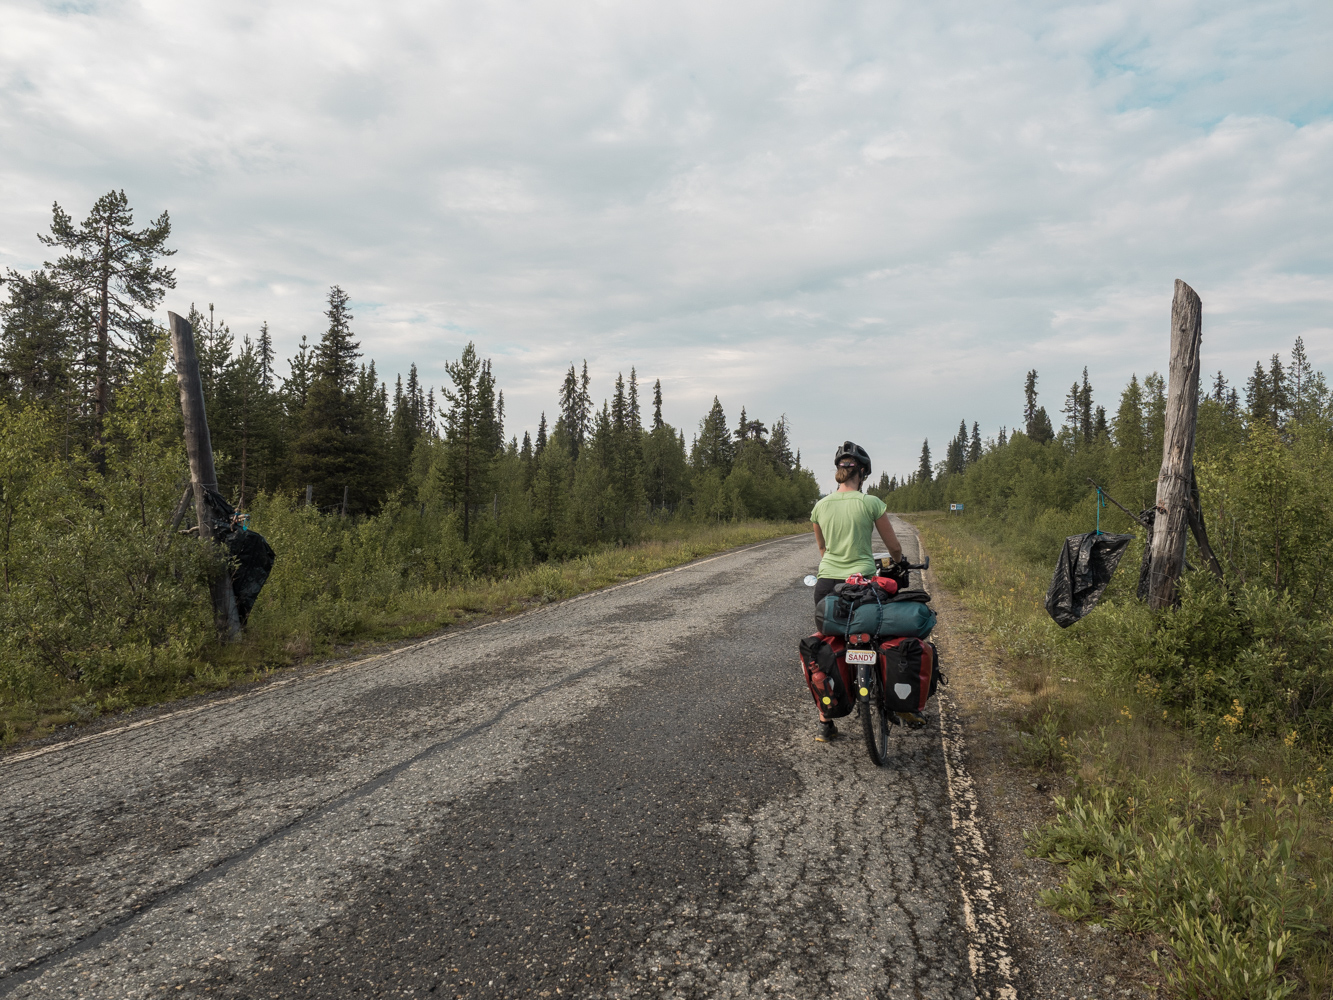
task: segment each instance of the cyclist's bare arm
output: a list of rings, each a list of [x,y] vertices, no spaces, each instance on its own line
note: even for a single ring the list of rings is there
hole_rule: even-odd
[[[895,561],[901,561],[903,557],[902,547],[896,536],[887,513],[885,513],[876,520],[875,525],[881,538]],[[818,532],[818,526],[815,531]]]
[[[826,543],[819,525],[816,522],[813,526],[815,539],[818,547],[821,559],[822,559],[826,552]]]

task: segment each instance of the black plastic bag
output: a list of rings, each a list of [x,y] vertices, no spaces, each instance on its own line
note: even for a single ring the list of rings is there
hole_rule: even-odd
[[[1056,623],[1063,628],[1070,626],[1091,611],[1098,602],[1134,535],[1092,533],[1068,537],[1062,550],[1045,602],[1046,609]]]
[[[240,622],[244,626],[275,561],[275,553],[264,537],[256,532],[238,527],[223,537],[234,564],[231,577]]]

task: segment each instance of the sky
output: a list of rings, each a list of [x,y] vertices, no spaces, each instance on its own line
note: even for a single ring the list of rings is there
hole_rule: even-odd
[[[1037,368],[1042,402],[1054,415],[1086,365],[1097,402],[1112,410],[1128,376],[1166,368],[1173,280],[1186,279],[1204,300],[1203,368],[1242,383],[1255,361],[1303,340],[1317,368],[1333,370],[1333,7],[1325,1],[1131,0],[1116,3],[984,2],[525,2],[198,3],[0,0],[0,267],[41,267],[53,201],[81,220],[99,194],[124,189],[140,223],[169,210],[178,284],[160,312],[213,305],[238,338],[268,322],[281,358],[324,329],[324,297],[335,282],[349,292],[361,346],[389,381],[413,362],[432,386],[469,340],[494,364],[511,434],[535,429],[570,363],[588,362],[598,402],[633,365],[646,390],[662,379],[665,418],[691,437],[715,394],[734,424],[742,407],[768,424],[785,412],[804,460],[828,484],[835,446],[848,437],[870,450],[876,472],[910,473],[927,438],[937,459],[963,419],[989,437],[1021,421],[1023,373]]]

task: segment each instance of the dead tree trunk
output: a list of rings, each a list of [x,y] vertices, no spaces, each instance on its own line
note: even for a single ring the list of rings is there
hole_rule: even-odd
[[[1172,307],[1169,379],[1164,431],[1163,458],[1157,488],[1149,583],[1149,606],[1155,610],[1172,606],[1177,600],[1176,587],[1184,565],[1187,538],[1193,506],[1193,451],[1197,419],[1201,334],[1201,302],[1196,292],[1182,281],[1176,280]]]
[[[189,462],[200,539],[211,544],[220,540],[207,492],[217,490],[217,480],[192,329],[189,322],[173,312],[169,312],[172,345],[176,363],[181,401],[185,440]],[[220,557],[209,581],[219,638],[225,641],[234,640],[240,636],[240,622],[230,577]]]

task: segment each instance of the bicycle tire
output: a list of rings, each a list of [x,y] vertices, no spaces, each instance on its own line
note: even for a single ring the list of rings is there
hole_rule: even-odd
[[[877,679],[872,684],[869,695],[860,701],[860,713],[867,750],[873,763],[880,768],[886,766],[890,757],[889,738],[890,727],[889,713],[883,693]]]

